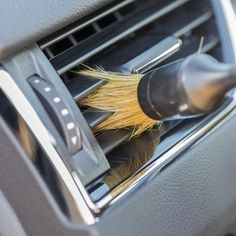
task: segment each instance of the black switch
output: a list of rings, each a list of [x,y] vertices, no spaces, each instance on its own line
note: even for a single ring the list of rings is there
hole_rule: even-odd
[[[53,122],[57,128],[61,135],[67,147],[70,154],[75,154],[81,147],[81,139],[79,127],[69,107],[63,99],[58,93],[55,87],[49,82],[37,76],[34,76],[29,79],[30,84],[36,93],[42,104],[44,106]]]

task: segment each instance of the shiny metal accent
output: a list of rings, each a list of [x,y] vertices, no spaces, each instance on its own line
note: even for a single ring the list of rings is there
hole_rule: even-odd
[[[125,6],[137,0],[125,0],[118,4],[105,11],[100,14],[97,15],[93,18],[89,20],[84,23],[79,25],[72,29],[50,40],[45,43],[41,44],[40,45],[41,48],[44,49],[68,36],[85,27],[90,24],[91,24],[96,21],[106,16],[111,13],[116,11]]]
[[[219,3],[222,9],[224,15],[228,30],[228,33],[231,41],[234,58],[234,61],[236,61],[236,35],[235,30],[236,20],[236,16],[233,5],[231,0],[219,0]]]
[[[133,59],[132,59],[127,63],[122,66],[125,67],[130,68],[131,66],[135,67],[132,72],[135,73],[144,73],[174,53],[179,50],[182,44],[182,40],[176,38],[172,36],[169,36],[154,46],[147,50],[143,53]],[[148,61],[144,61],[144,63],[142,58],[148,58]],[[138,65],[136,64],[140,62],[142,62],[143,63]]]
[[[162,52],[162,53],[151,60],[145,64],[144,64],[135,70],[136,73],[143,73],[150,69],[151,68],[153,68],[156,64],[165,59],[174,53],[180,48],[182,44],[182,40],[180,39],[178,39],[175,44],[170,47],[166,50]]]
[[[82,185],[79,179],[74,180],[55,148],[57,142],[46,128],[40,119],[35,110],[15,82],[11,75],[4,70],[0,69],[0,87],[4,93],[18,112],[22,117],[26,123],[41,146],[47,154],[55,169],[57,173],[67,190],[70,194],[74,202],[68,202],[68,204],[73,204],[69,207],[72,207],[77,210],[77,216],[74,220],[80,223],[91,224],[95,223],[96,220],[92,212],[99,212],[99,210],[94,204],[90,204],[91,201],[89,196]]]

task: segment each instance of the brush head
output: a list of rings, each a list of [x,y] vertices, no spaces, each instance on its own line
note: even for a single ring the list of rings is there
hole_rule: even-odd
[[[160,120],[187,118],[210,113],[220,106],[223,102],[227,91],[236,86],[236,67],[233,65],[227,65],[219,62],[209,55],[203,54],[195,54],[183,59],[154,70],[144,75],[138,74],[122,74],[97,70],[86,70],[79,73],[83,75],[104,80],[107,83],[83,99],[80,104],[108,111],[113,113],[109,118],[97,126],[95,130],[114,129],[132,127],[134,131],[133,136],[139,135],[144,131],[151,128],[156,124],[160,124]]]
[[[112,112],[112,115],[108,119],[97,125],[95,129],[96,131],[112,129],[131,128],[134,130],[132,136],[136,136],[139,135],[146,130],[151,128],[155,125],[159,125],[160,121],[149,118],[142,110],[139,104],[137,97],[137,88],[140,81],[143,75],[139,74],[124,74],[105,71],[101,70],[88,69],[79,72],[81,75],[95,78],[105,80],[106,82],[105,84],[89,95],[81,100],[79,104],[90,107],[90,110],[94,108]]]

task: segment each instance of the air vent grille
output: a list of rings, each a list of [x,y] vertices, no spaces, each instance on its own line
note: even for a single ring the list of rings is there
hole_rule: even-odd
[[[143,72],[147,71],[155,66],[159,66],[197,52],[199,49],[200,40],[203,36],[204,41],[201,51],[209,53],[221,60],[221,50],[220,43],[211,6],[210,1],[187,0],[150,0],[146,1],[138,0],[128,0],[120,2],[116,2],[90,17],[79,21],[57,33],[46,38],[38,43],[59,75],[68,89],[81,110],[90,127],[93,128],[105,119],[111,114],[104,111],[92,111],[79,106],[79,100],[103,84],[105,82],[90,78],[82,78],[72,71],[78,70],[82,63],[92,66],[101,66],[107,69],[129,72],[133,72],[141,65],[145,62],[148,62],[147,51],[150,50],[156,53],[155,64],[147,67],[141,67]],[[113,158],[113,153],[116,153],[122,143],[129,138],[132,131],[126,130],[115,131],[107,131],[96,135],[97,140],[113,167],[125,161],[121,159]],[[162,138],[182,121],[178,122],[171,122],[164,124],[158,135]],[[174,48],[170,53],[165,53],[168,48]]]
[[[74,24],[65,31],[65,28],[52,37],[50,36],[44,39],[40,43],[41,47],[49,59],[52,59],[57,56],[61,53],[79,44],[88,38],[103,30],[114,23],[121,20],[132,11],[136,7],[131,3],[135,0],[126,0],[121,3],[108,7],[94,17],[89,20],[84,19],[84,23],[79,22],[78,24]]]

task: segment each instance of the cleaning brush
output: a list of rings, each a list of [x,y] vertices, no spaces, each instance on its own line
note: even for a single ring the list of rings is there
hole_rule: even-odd
[[[94,92],[90,94],[82,100],[81,100],[80,104],[99,109],[109,111],[113,113],[108,119],[99,124],[96,128],[96,130],[113,129],[117,129],[130,127],[134,127],[134,131],[133,136],[139,135],[144,131],[152,127],[156,124],[161,122],[148,117],[142,110],[137,99],[137,87],[143,75],[137,74],[130,75],[111,72],[106,72],[102,70],[89,70],[85,70],[80,72],[82,75],[96,78],[105,80],[107,83],[102,86]]]
[[[212,57],[206,54],[194,54],[184,59],[176,61],[167,65],[144,74],[125,74],[92,69],[88,69],[78,72],[84,76],[93,77],[98,79],[105,80],[105,84],[81,100],[80,104],[90,107],[107,111],[112,112],[112,115],[106,120],[101,123],[95,128],[97,131],[109,129],[117,129],[130,127],[134,129],[133,136],[138,135],[157,124],[158,125],[162,120],[166,120],[193,117],[209,113],[215,110],[223,103],[225,95],[228,91],[236,85],[236,66],[220,63]]]

